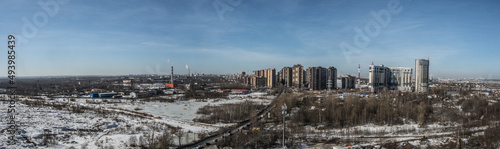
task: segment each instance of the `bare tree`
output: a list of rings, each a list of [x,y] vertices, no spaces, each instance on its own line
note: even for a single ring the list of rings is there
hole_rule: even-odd
[[[151,135],[150,140],[151,140],[149,145],[148,148],[155,149],[168,149],[172,144],[173,137],[169,130],[165,130],[164,133],[157,138],[155,138],[154,133]]]
[[[174,127],[176,128],[172,129],[173,134],[176,136],[177,136],[178,140],[178,146],[181,146],[182,145],[181,141],[183,134],[184,136],[184,130],[183,132],[181,127]]]

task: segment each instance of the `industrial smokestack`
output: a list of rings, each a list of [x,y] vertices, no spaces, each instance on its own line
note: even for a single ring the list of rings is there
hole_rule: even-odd
[[[173,79],[174,75],[173,77],[174,73],[173,66],[171,66],[171,78],[170,83],[173,84]]]

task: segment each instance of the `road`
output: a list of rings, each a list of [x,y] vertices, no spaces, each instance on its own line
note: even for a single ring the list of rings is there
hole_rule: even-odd
[[[186,145],[180,147],[178,148],[184,149],[184,148],[188,149],[195,148],[203,148],[207,146],[207,143],[211,144],[215,144],[214,140],[220,140],[225,134],[228,138],[229,137],[231,136],[232,132],[238,131],[242,129],[247,126],[252,125],[252,122],[256,122],[250,120],[252,119],[248,119],[238,123],[236,127],[226,130],[223,131],[215,135],[210,136],[204,139],[198,141],[194,143]],[[271,109],[275,107],[278,102],[277,102],[273,105],[269,105],[267,106],[262,110],[254,117],[252,118],[258,118],[257,122],[261,117],[270,112]],[[284,88],[275,99],[278,99],[281,95],[281,94],[285,92],[286,88]]]

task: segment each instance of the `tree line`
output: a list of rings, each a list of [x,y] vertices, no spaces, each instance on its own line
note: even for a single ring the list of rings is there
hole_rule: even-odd
[[[343,128],[367,124],[386,125],[396,125],[417,123],[422,126],[430,123],[439,122],[452,122],[468,124],[473,121],[480,122],[485,125],[491,120],[498,120],[500,112],[500,103],[488,104],[488,99],[485,97],[476,96],[466,99],[453,100],[447,97],[439,98],[430,98],[426,95],[410,93],[404,94],[398,94],[382,93],[377,96],[368,97],[350,96],[342,99],[335,96],[319,97],[308,94],[301,95],[295,94],[285,94],[274,102],[278,102],[278,108],[274,108],[271,114],[274,121],[278,122],[282,121],[282,112],[281,105],[285,104],[288,106],[287,113],[289,113],[287,118],[293,125],[303,126],[307,125],[316,126],[320,125],[329,128]]]
[[[231,103],[212,106],[213,105],[208,105],[198,109],[197,114],[203,115],[193,120],[197,122],[210,123],[212,124],[220,122],[227,123],[233,123],[242,121],[248,119],[252,116],[256,115],[258,111],[264,108],[266,106],[250,101],[245,101],[238,103]]]

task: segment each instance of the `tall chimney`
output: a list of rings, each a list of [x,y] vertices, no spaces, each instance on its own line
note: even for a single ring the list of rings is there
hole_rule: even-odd
[[[171,78],[170,83],[173,84],[174,84],[173,79],[174,71],[173,73],[174,69],[173,71],[173,66],[171,66]]]

